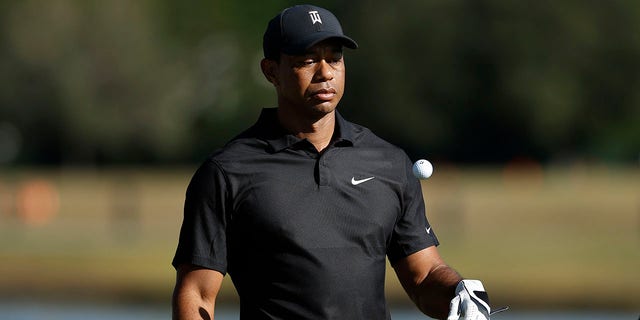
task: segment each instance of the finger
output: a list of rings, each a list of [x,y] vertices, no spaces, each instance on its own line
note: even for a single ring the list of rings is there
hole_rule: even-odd
[[[459,314],[460,296],[456,296],[451,300],[450,307],[450,312],[448,316],[447,320],[458,320],[459,318]]]

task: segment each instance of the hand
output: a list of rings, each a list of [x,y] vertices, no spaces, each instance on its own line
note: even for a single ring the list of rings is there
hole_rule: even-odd
[[[458,283],[456,290],[456,295],[452,300],[450,306],[450,312],[447,320],[489,320],[491,309],[489,305],[489,298],[482,284],[479,280],[463,280]]]

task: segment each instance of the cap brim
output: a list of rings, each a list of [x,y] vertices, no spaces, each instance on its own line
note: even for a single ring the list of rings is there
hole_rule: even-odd
[[[318,32],[310,35],[306,37],[297,43],[293,43],[286,47],[282,48],[282,52],[288,54],[304,54],[308,49],[317,44],[325,40],[332,39],[336,39],[344,46],[351,49],[358,49],[358,44],[354,40],[346,36],[329,32]]]

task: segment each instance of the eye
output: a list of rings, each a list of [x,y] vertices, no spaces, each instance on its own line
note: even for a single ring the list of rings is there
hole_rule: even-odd
[[[302,59],[297,61],[296,64],[297,67],[305,67],[312,66],[316,61],[315,59],[309,58],[305,58],[307,59]]]
[[[337,64],[341,62],[342,62],[343,56],[342,52],[334,52],[332,56],[328,61],[329,63],[333,64]]]

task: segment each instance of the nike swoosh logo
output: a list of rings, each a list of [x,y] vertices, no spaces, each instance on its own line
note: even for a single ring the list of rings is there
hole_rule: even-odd
[[[351,182],[353,186],[358,185],[362,183],[366,182],[375,178],[376,177],[371,177],[363,179],[357,180],[356,181],[355,177],[352,177]]]
[[[427,228],[426,229],[427,234],[430,234],[431,232],[431,227]]]

